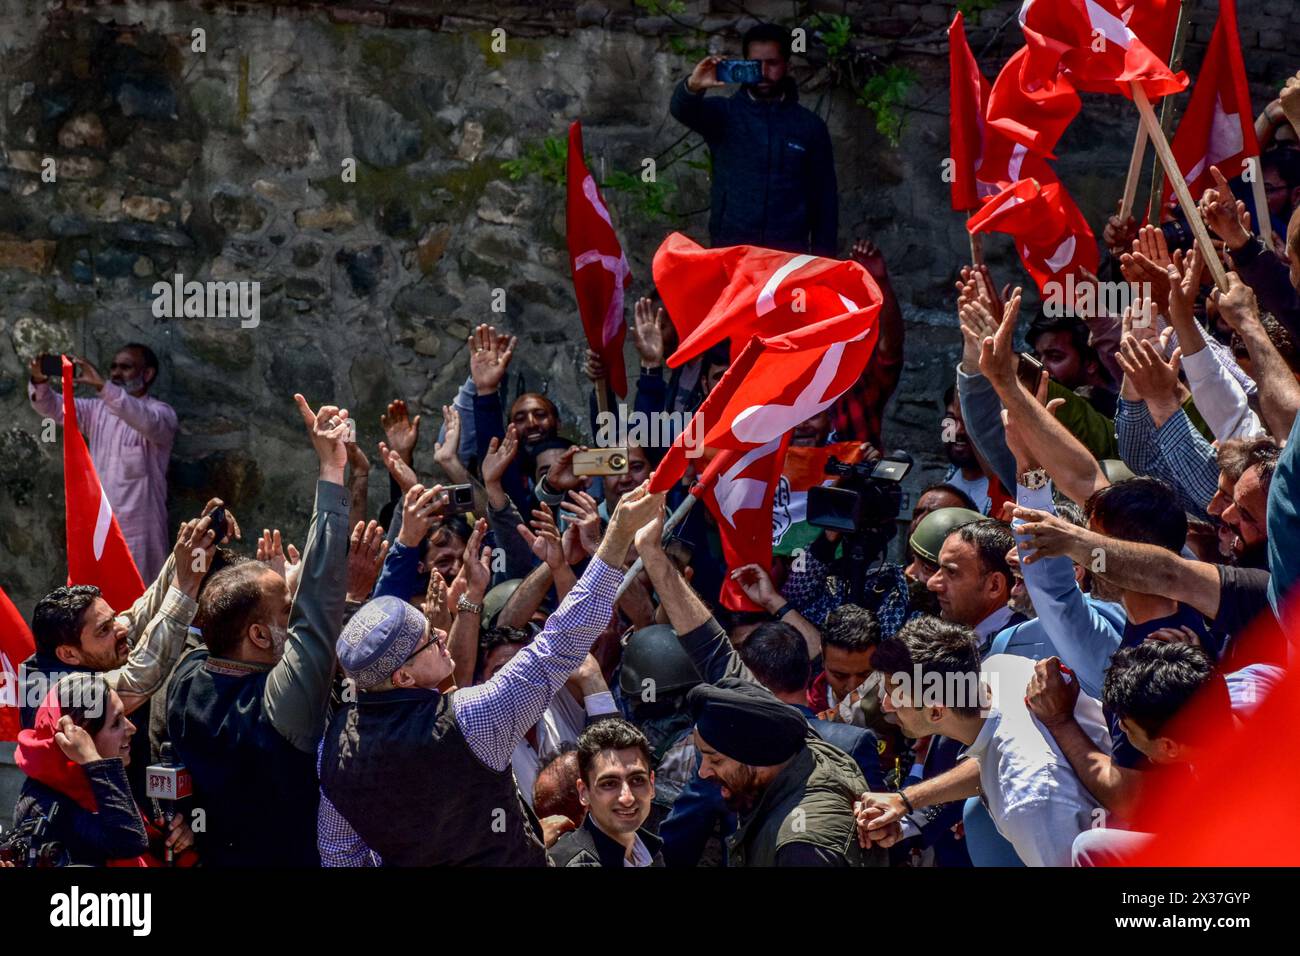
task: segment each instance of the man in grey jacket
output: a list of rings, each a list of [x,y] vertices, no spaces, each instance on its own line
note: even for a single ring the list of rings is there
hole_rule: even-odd
[[[712,157],[710,240],[713,247],[746,244],[833,257],[837,254],[838,198],[832,150],[828,129],[821,117],[799,104],[796,85],[789,75],[790,32],[771,24],[759,24],[746,33],[743,42],[744,57],[762,63],[762,77],[758,83],[746,84],[730,97],[705,97],[706,90],[726,85],[715,76],[720,56],[706,57],[675,89],[669,110],[675,118],[704,137]]]

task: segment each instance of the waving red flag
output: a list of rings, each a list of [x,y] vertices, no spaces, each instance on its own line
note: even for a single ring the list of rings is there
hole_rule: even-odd
[[[987,124],[994,133],[1024,146],[1038,156],[1054,158],[1053,150],[1066,129],[1078,114],[1081,106],[1079,97],[1070,81],[1061,73],[1050,79],[1038,78],[1029,73],[1030,51],[1025,46],[1011,57],[1000,72],[989,94],[987,109]]]
[[[594,180],[584,163],[580,122],[575,121],[570,125],[567,164],[566,235],[576,297],[585,333],[591,349],[600,355],[606,370],[608,384],[620,398],[628,393],[623,353],[626,325],[624,310],[624,291],[631,281],[630,270],[607,209]]]
[[[8,597],[3,588],[0,588],[0,741],[15,741],[20,727],[20,686],[18,678],[18,667],[35,652],[34,641],[26,622]]]
[[[72,363],[64,356],[62,370],[64,413],[64,471],[68,584],[87,584],[99,587],[106,602],[117,612],[127,608],[146,590],[102,487],[84,439],[78,428],[74,395]]]
[[[734,356],[751,336],[775,337],[833,317],[846,318],[852,313],[876,314],[883,299],[878,286],[865,268],[856,262],[779,251],[745,245],[707,250],[678,232],[666,238],[656,253],[653,267],[655,282],[681,340],[678,349],[667,361],[671,367],[679,366],[727,339],[732,340]]]
[[[1099,256],[1095,238],[1087,222],[1060,182],[1041,183],[1028,178],[1014,184],[992,199],[967,223],[971,234],[986,231],[1007,233],[1013,236],[1023,263],[1041,292],[1046,295],[1045,287],[1048,282],[1063,282],[1066,275],[1073,274],[1082,266],[1095,273],[1098,267]]]
[[[983,149],[984,116],[990,88],[987,80],[982,74],[966,39],[963,15],[959,10],[948,29],[949,45],[950,92],[949,112],[950,156],[954,163],[951,197],[952,208],[957,212],[978,208],[980,201],[975,175]]]
[[[1198,197],[1214,184],[1208,168],[1215,164],[1229,180],[1240,174],[1249,158],[1259,154],[1249,90],[1238,34],[1235,0],[1220,0],[1219,17],[1207,48],[1204,61],[1171,146],[1193,196]],[[1168,202],[1173,190],[1166,180],[1164,201]]]
[[[1118,0],[1024,0],[1019,17],[1029,50],[1025,76],[1043,84],[1054,82],[1059,72],[1065,72],[1076,89],[1087,91],[1132,96],[1130,83],[1139,82],[1150,100],[1185,89],[1187,81],[1185,73],[1174,74],[1163,60],[1164,53],[1155,53],[1126,21]],[[1136,3],[1125,3],[1124,9],[1136,8],[1143,0]]]

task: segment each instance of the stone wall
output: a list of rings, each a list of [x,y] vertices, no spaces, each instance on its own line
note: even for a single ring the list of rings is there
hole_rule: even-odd
[[[645,3],[327,2],[0,2],[0,580],[24,613],[64,573],[60,444],[46,442],[25,397],[26,362],[37,350],[77,350],[105,367],[115,347],[131,339],[150,343],[163,359],[156,394],[176,407],[182,420],[171,469],[171,515],[176,522],[214,493],[226,498],[248,529],[279,526],[300,543],[310,501],[312,458],[289,398],[294,390],[348,406],[362,424],[362,441],[373,453],[379,412],[391,397],[406,397],[426,416],[419,456],[428,463],[439,411],[465,376],[464,337],[479,321],[495,321],[521,337],[509,390],[547,388],[570,423],[583,419],[585,402],[576,373],[583,346],[574,310],[565,248],[562,187],[536,176],[513,182],[503,167],[581,118],[598,172],[640,172],[642,158],[668,156],[684,132],[666,113],[671,87],[691,63],[678,49],[701,42],[730,51],[748,19],[847,9],[862,34],[856,46],[916,71],[901,146],[893,149],[875,129],[872,115],[814,66],[800,66],[804,102],[827,117],[835,142],[841,201],[841,244],[870,235],[886,249],[910,323],[907,370],[885,426],[888,443],[923,453],[918,481],[937,469],[937,397],[949,382],[959,339],[946,305],[967,241],[938,172],[947,145],[945,28],[954,3],[686,2],[684,12],[655,16]],[[1090,97],[1060,149],[1060,173],[1094,223],[1112,206],[1125,169],[1136,117],[1126,100]],[[706,239],[707,172],[684,160],[661,172],[675,217],[646,217],[631,193],[607,192],[641,293],[647,289],[652,251],[672,227]],[[1299,63],[1300,6],[1240,0],[1241,17],[1258,108]],[[151,286],[178,273],[188,278],[260,282],[261,324],[245,330],[237,319],[155,318]],[[990,77],[1019,43],[1014,3],[999,2],[969,32]],[[1189,57],[1194,64],[1214,16],[1197,13]],[[1010,279],[1015,255],[994,237],[989,258]],[[378,466],[372,476],[372,504],[377,510],[388,486]],[[496,289],[505,290],[505,316],[490,310]],[[493,50],[491,30],[506,30],[506,51]],[[356,160],[356,182],[342,181],[347,159]],[[206,51],[192,50],[195,29],[203,30]],[[56,181],[44,181],[45,158],[53,158]]]

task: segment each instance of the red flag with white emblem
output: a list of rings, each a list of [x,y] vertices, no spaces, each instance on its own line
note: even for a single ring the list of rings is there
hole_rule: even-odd
[[[68,585],[85,584],[99,587],[105,601],[115,610],[125,610],[144,592],[145,587],[103,489],[84,439],[78,428],[74,392],[72,363],[64,356],[62,370],[62,390],[64,405],[64,470]]]
[[[964,28],[964,17],[959,10],[948,29],[950,82],[949,114],[950,154],[954,166],[951,187],[951,205],[956,212],[978,208],[980,203],[975,174],[983,148],[985,108],[991,86],[981,72],[967,41]]]
[[[858,313],[878,313],[882,298],[878,285],[860,263],[744,245],[707,250],[680,233],[669,234],[656,253],[653,266],[654,280],[679,336],[679,347],[666,362],[675,368],[730,338],[734,358],[751,336],[775,337],[826,320]]]
[[[610,386],[619,397],[627,395],[627,381],[623,353],[626,325],[624,310],[624,291],[631,282],[630,270],[608,212],[594,179],[584,163],[580,122],[575,121],[570,125],[567,164],[566,235],[576,297],[583,326],[590,348],[601,356]]]
[[[18,667],[34,653],[34,642],[26,622],[8,597],[4,590],[0,587],[0,741],[15,741],[20,727],[20,687],[18,679]]]
[[[968,223],[970,234],[988,231],[1012,234],[1024,265],[1043,295],[1049,294],[1045,288],[1048,282],[1064,282],[1064,278],[1083,267],[1094,273],[1098,269],[1099,255],[1094,235],[1086,220],[1060,182],[1040,183],[1030,178],[1013,184],[988,202]]]
[[[1218,20],[1206,50],[1206,55],[1185,112],[1181,118],[1172,148],[1193,196],[1199,196],[1214,183],[1208,168],[1215,164],[1228,179],[1240,175],[1248,159],[1260,153],[1254,126],[1254,117],[1238,32],[1235,0],[1221,0]],[[1165,202],[1169,202],[1173,190],[1166,181]]]
[[[1025,46],[1011,57],[1000,72],[990,92],[987,107],[987,125],[992,135],[1002,137],[1022,146],[1037,156],[1054,158],[1053,150],[1066,129],[1078,114],[1081,107],[1079,95],[1063,73],[1051,78],[1038,78],[1029,74],[1030,50]],[[1013,178],[1026,178],[1028,173]]]
[[[1063,71],[1075,88],[1085,91],[1132,96],[1131,82],[1139,82],[1150,100],[1183,90],[1188,83],[1185,73],[1174,74],[1163,60],[1167,51],[1154,52],[1125,17],[1133,21],[1138,3],[1115,0],[1025,0],[1018,15],[1029,51],[1024,75],[1042,83],[1054,82],[1058,73]],[[1153,36],[1157,31],[1151,28],[1151,42],[1161,42]],[[1157,15],[1150,21],[1164,23]],[[1156,13],[1163,15],[1164,5]],[[1146,22],[1145,14],[1139,27]]]

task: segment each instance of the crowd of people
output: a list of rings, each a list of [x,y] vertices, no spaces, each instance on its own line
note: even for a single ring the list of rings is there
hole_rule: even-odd
[[[1027,324],[1025,347],[1042,363],[1028,377],[1016,344],[1022,291],[1001,286],[986,266],[956,266],[956,313],[964,350],[938,408],[934,444],[952,465],[943,480],[915,495],[901,562],[878,550],[865,576],[846,569],[846,536],[811,526],[808,545],[770,565],[727,567],[713,518],[700,506],[665,533],[687,487],[651,494],[647,482],[665,447],[626,447],[626,467],[598,475],[583,467],[605,370],[593,351],[584,366],[593,388],[593,422],[564,421],[545,393],[506,394],[517,339],[493,326],[473,330],[466,351],[468,378],[443,411],[431,461],[417,456],[422,416],[396,397],[379,421],[352,421],[347,409],[293,397],[317,464],[313,513],[307,529],[241,530],[236,513],[244,503],[216,499],[165,538],[166,473],[176,413],[150,394],[160,363],[144,345],[119,350],[106,380],[82,358],[77,380],[98,396],[76,399],[96,466],[144,580],[153,582],[130,608],[113,608],[88,584],[57,587],[38,603],[30,622],[37,653],[21,666],[23,726],[16,758],[27,777],[13,824],[42,818],[71,863],[211,866],[1093,866],[1122,860],[1151,837],[1132,821],[1150,780],[1166,772],[1193,775],[1207,719],[1228,724],[1248,716],[1279,681],[1288,665],[1288,647],[1244,639],[1259,616],[1279,613],[1293,589],[1300,543],[1300,76],[1262,116],[1269,211],[1278,245],[1258,239],[1245,205],[1218,173],[1198,206],[1229,272],[1226,290],[1215,290],[1196,248],[1171,248],[1165,230],[1113,217],[1100,274],[1079,281],[1131,283],[1138,295],[1121,314],[1039,315]],[[710,240],[839,257],[835,168],[825,122],[797,102],[787,32],[764,25],[744,37],[744,57],[761,62],[762,77],[727,96],[710,96],[718,57],[704,59],[673,92],[670,113],[707,142],[714,162]],[[871,272],[883,295],[878,342],[861,380],[826,411],[795,429],[795,446],[857,443],[868,462],[888,450],[880,422],[902,371],[903,319],[881,252],[859,239],[848,254]],[[674,369],[665,365],[679,339],[671,318],[650,295],[635,302],[635,411],[692,412],[720,381],[732,358],[724,345]],[[145,767],[184,766],[193,792],[171,812],[148,795]],[[368,512],[368,447],[388,473],[389,501],[378,515]],[[29,395],[41,415],[62,407],[34,359]],[[758,611],[721,606],[724,581],[735,580]]]

